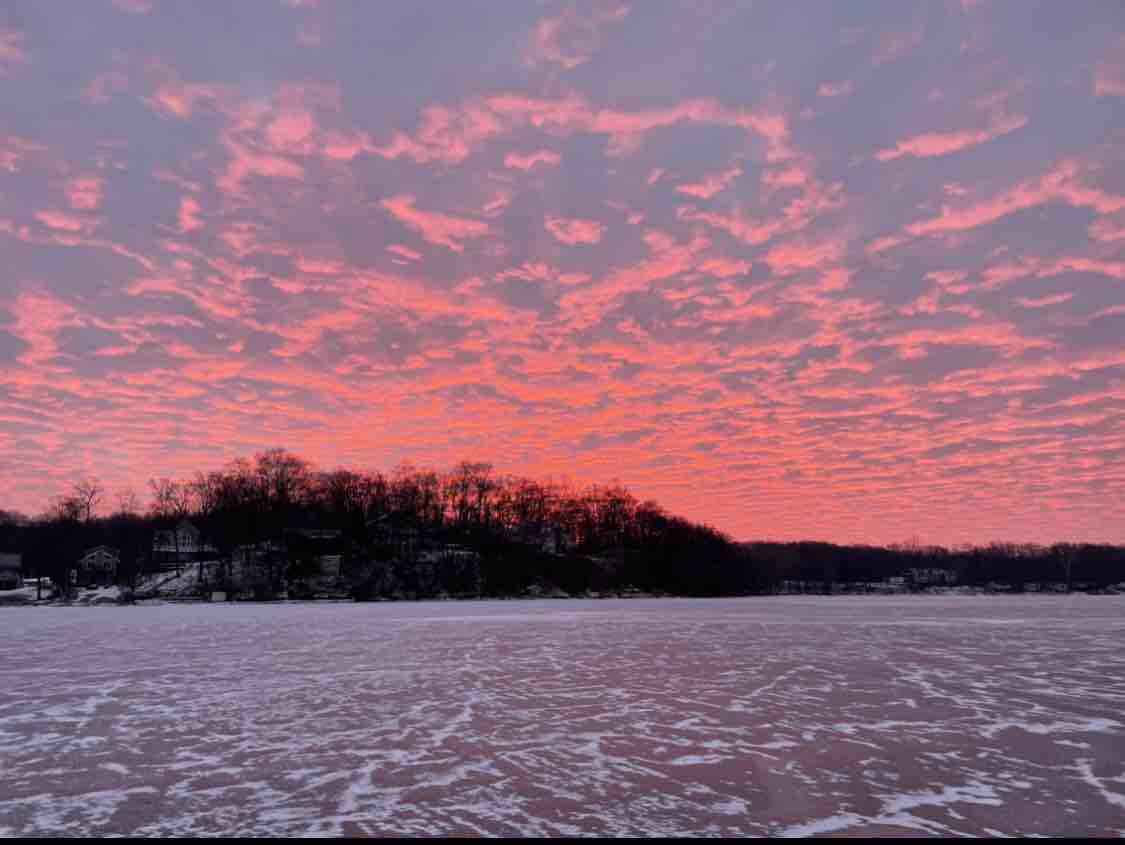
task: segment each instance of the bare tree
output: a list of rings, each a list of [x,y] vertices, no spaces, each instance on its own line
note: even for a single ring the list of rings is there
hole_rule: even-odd
[[[492,464],[463,461],[445,476],[443,490],[448,509],[454,522],[463,527],[474,521],[478,526],[485,521],[489,514],[490,499],[497,486],[491,474]]]
[[[95,478],[88,478],[74,484],[73,491],[73,498],[79,502],[83,517],[86,522],[91,522],[95,516],[98,505],[102,502],[104,495],[104,489]]]
[[[256,456],[256,470],[266,498],[277,511],[285,511],[288,507],[301,503],[309,490],[311,479],[311,469],[308,463],[297,456],[282,449],[272,449]]]
[[[1073,565],[1077,556],[1077,549],[1072,543],[1063,543],[1057,545],[1058,552],[1065,576],[1065,588],[1068,595],[1072,590],[1072,577]]]
[[[191,513],[192,507],[193,487],[191,483],[186,481],[181,482],[164,478],[157,480],[150,480],[149,484],[153,495],[153,503],[152,508],[153,514],[159,518],[181,520],[185,518]]]
[[[118,494],[117,501],[117,515],[122,516],[135,516],[139,511],[139,500],[137,495],[132,488],[127,488]]]
[[[48,509],[48,518],[53,521],[66,522],[77,522],[81,520],[83,513],[83,504],[76,496],[57,496],[52,499]]]

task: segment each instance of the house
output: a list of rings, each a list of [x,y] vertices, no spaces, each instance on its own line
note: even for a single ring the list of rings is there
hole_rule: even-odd
[[[11,590],[18,589],[23,586],[22,571],[22,554],[0,553],[0,590]]]
[[[156,531],[153,536],[152,553],[152,560],[163,568],[174,568],[173,565],[197,560],[214,553],[215,549],[202,541],[201,533],[189,520],[183,520],[173,529]]]
[[[414,559],[421,550],[422,542],[422,533],[411,519],[385,514],[366,522],[366,529],[373,545],[387,556],[401,559]]]
[[[956,582],[956,573],[953,569],[935,568],[913,568],[908,570],[909,581],[916,586],[953,586]]]
[[[542,526],[522,526],[515,529],[511,534],[512,539],[526,546],[530,546],[544,553],[554,555],[564,554],[567,550],[567,546],[562,527],[558,525],[546,525]]]
[[[238,568],[246,569],[269,566],[271,562],[276,562],[282,558],[284,551],[283,545],[279,542],[271,540],[265,540],[257,542],[239,545],[232,552],[231,561]]]
[[[541,542],[540,547],[542,551],[549,554],[558,555],[564,554],[567,550],[567,545],[562,527],[555,525],[546,530]]]
[[[115,582],[120,561],[119,551],[103,544],[87,550],[78,560],[76,585],[81,586],[106,586]]]
[[[342,531],[335,529],[307,529],[287,529],[284,534],[286,556],[290,563],[304,563],[311,574],[336,577],[340,576],[347,544]]]
[[[441,544],[435,544],[423,551],[419,555],[419,561],[424,563],[466,565],[479,564],[480,556],[477,552],[467,547],[455,544],[445,543]]]

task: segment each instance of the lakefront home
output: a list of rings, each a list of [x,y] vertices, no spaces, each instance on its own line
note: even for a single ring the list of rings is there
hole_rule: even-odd
[[[85,551],[78,561],[76,586],[108,586],[115,582],[120,561],[120,556],[117,550],[105,545],[99,545]]]
[[[0,553],[0,590],[11,590],[18,589],[23,586],[22,571],[22,554]]]
[[[289,561],[301,561],[313,566],[317,575],[339,577],[341,574],[343,557],[347,546],[343,532],[337,529],[296,528],[284,530],[285,555]]]
[[[214,554],[215,548],[203,542],[201,532],[189,520],[183,520],[173,529],[155,531],[153,536],[152,553],[152,560],[163,568],[170,568],[171,565],[198,560],[203,556]]]

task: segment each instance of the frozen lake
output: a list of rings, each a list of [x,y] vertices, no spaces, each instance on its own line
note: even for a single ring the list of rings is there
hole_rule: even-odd
[[[392,604],[191,605],[0,609],[0,834],[261,835],[405,834],[662,835],[868,833],[1125,835],[1125,600],[1113,597],[877,597],[619,600]]]

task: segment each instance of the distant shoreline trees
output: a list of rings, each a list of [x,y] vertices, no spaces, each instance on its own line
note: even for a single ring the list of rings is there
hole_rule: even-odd
[[[955,549],[919,546],[844,546],[826,543],[737,543],[717,529],[670,514],[654,501],[639,501],[619,483],[577,489],[565,484],[498,474],[488,463],[462,462],[444,472],[404,464],[389,474],[339,469],[322,472],[295,454],[276,448],[185,479],[152,479],[150,508],[140,514],[135,495],[124,496],[114,514],[96,515],[105,491],[95,479],[84,479],[36,520],[0,514],[0,550],[23,552],[25,571],[63,582],[83,549],[105,543],[120,551],[119,582],[130,584],[154,567],[152,537],[190,519],[213,562],[208,579],[229,589],[239,561],[257,566],[255,595],[268,596],[306,584],[317,554],[328,550],[338,563],[338,581],[356,598],[373,598],[642,592],[692,596],[726,596],[788,592],[860,591],[892,580],[906,588],[1003,585],[1015,591],[1060,584],[1098,590],[1125,581],[1125,547],[1092,544],[1040,546],[1003,544]],[[200,582],[206,580],[202,558],[198,566]]]

